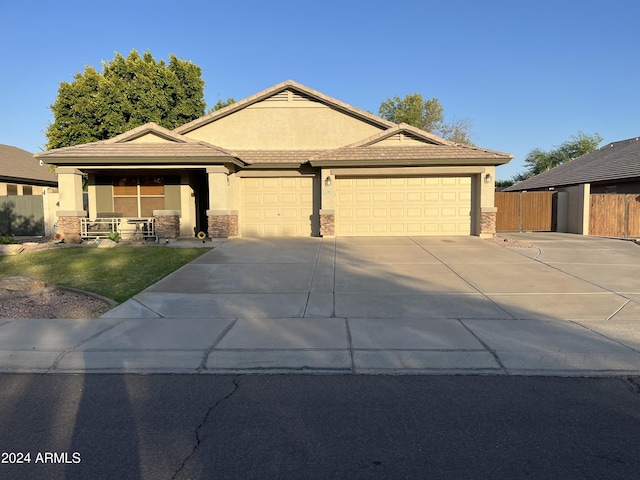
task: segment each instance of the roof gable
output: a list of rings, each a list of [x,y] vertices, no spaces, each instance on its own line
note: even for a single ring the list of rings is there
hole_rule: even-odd
[[[378,133],[394,126],[395,124],[291,81],[287,81],[210,114],[174,130],[176,132],[196,140],[205,141],[233,150],[310,150],[338,148]]]
[[[121,134],[113,138],[104,141],[104,143],[125,143],[129,142],[152,143],[165,143],[169,142],[184,143],[188,143],[189,139],[173,132],[163,127],[152,122],[150,122]]]
[[[384,129],[392,127],[394,123],[323,94],[320,92],[305,86],[292,80],[288,80],[248,97],[179,127],[173,130],[177,133],[186,134],[222,118],[260,102],[267,101],[278,102],[308,100],[315,101],[331,107],[341,112],[346,113]]]
[[[403,123],[392,127],[375,135],[347,146],[345,148],[371,146],[411,146],[436,145],[455,145],[455,143],[446,140],[428,132],[419,129],[407,124]]]
[[[338,149],[322,152],[312,157],[311,164],[318,166],[356,165],[361,166],[369,164],[386,165],[414,165],[477,164],[500,165],[508,162],[513,158],[511,154],[454,143],[427,132],[406,124],[400,124],[370,137]]]
[[[55,165],[103,164],[155,163],[160,164],[207,163],[228,162],[240,165],[245,164],[228,151],[205,142],[193,140],[171,131],[154,123],[148,123],[107,140],[72,146],[48,151],[36,155],[36,158]]]

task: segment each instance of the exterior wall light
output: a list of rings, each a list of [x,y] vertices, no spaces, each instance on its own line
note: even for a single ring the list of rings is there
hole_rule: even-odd
[[[332,185],[332,181],[330,176],[328,176],[325,178],[324,185],[328,187]]]
[[[487,184],[491,183],[493,179],[491,175],[492,174],[487,173],[484,177],[484,183]]]

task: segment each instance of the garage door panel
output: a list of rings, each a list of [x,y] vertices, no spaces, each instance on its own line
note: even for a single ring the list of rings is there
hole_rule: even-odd
[[[242,235],[250,237],[271,236],[311,236],[312,229],[311,220],[313,213],[313,179],[309,177],[275,177],[271,178],[242,178],[242,208],[240,218]]]
[[[470,235],[471,179],[467,177],[394,177],[392,178],[358,179],[336,178],[336,235]]]

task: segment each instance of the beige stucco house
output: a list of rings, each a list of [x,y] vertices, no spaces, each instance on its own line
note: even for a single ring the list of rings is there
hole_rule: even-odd
[[[301,236],[472,235],[491,236],[495,231],[494,184],[495,166],[507,163],[513,156],[502,152],[455,144],[404,123],[399,125],[349,105],[293,81],[287,81],[170,131],[151,123],[104,141],[38,153],[35,158],[57,166],[60,189],[59,227],[66,234],[78,234],[80,222],[115,215],[119,217],[153,219],[157,236],[163,237],[192,237],[201,230],[210,237]],[[82,173],[88,174],[89,212],[82,210]]]

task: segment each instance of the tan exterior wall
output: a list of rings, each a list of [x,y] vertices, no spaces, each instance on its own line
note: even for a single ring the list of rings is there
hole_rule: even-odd
[[[45,236],[49,237],[54,235],[54,226],[57,218],[56,211],[58,210],[57,203],[59,199],[59,194],[57,193],[57,189],[51,188],[45,188],[43,194],[44,225],[45,227]]]
[[[12,185],[16,187],[17,195],[24,195],[24,191],[25,187],[31,187],[32,190],[31,195],[42,195],[46,187],[32,185],[1,182],[0,183],[0,196],[8,195],[8,185]]]
[[[172,141],[161,137],[153,133],[149,133],[145,135],[129,141],[129,143],[171,143]]]
[[[589,220],[590,198],[590,184],[560,188],[559,191],[568,193],[567,212],[567,229],[568,233],[572,233],[585,235],[589,235]]]
[[[113,189],[112,185],[98,185],[94,186],[89,186],[89,214],[90,218],[97,218],[99,213],[106,213],[113,212]],[[91,202],[91,192],[92,188],[95,189],[95,202]]]
[[[246,108],[186,134],[190,138],[204,141],[230,149],[297,149],[338,148],[379,133],[381,129],[337,111],[320,103],[305,100],[280,102],[274,101],[265,101]]]
[[[394,147],[401,146],[423,146],[426,144],[422,141],[417,140],[406,136],[402,134],[396,134],[384,140],[375,143],[375,147],[384,146],[390,146]]]

